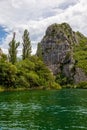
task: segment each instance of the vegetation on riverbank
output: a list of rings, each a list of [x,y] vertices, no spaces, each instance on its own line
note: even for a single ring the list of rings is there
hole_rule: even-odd
[[[18,62],[17,59],[17,48],[19,45],[19,43],[16,43],[15,37],[15,33],[13,36],[13,38],[9,45],[9,56],[4,55],[6,54],[1,54],[0,63],[0,86],[4,86],[0,88],[1,91],[10,90],[16,90],[33,89],[60,89],[61,87],[60,85],[55,82],[55,78],[54,77],[46,66],[43,62],[43,61],[38,58],[38,57],[34,55],[32,57],[31,52],[31,45],[29,37],[29,34],[27,30],[25,30],[23,36],[23,43],[22,60],[21,58]]]
[[[81,33],[77,32],[76,33],[72,32],[74,36],[74,34],[76,34],[74,38],[77,38],[73,40],[73,35],[70,43],[70,41],[68,41],[71,48],[71,42],[72,44],[72,56],[71,53],[66,50],[67,54],[65,56],[64,63],[61,63],[61,58],[60,56],[59,67],[57,63],[56,65],[60,68],[58,68],[59,72],[55,75],[52,74],[52,70],[50,71],[44,63],[45,63],[42,57],[43,53],[42,52],[41,43],[38,44],[37,54],[35,55],[31,55],[31,43],[28,30],[25,29],[22,38],[22,43],[16,42],[15,37],[16,34],[14,32],[12,40],[10,41],[8,51],[8,55],[5,55],[0,48],[0,91],[13,91],[18,90],[16,91],[23,90],[42,89],[47,89],[45,90],[52,89],[71,88],[87,88],[86,76],[87,74],[87,38],[83,35]],[[52,55],[56,62],[54,63],[58,62],[54,56],[55,52],[58,53],[58,48],[60,52],[61,50],[61,55],[63,60],[63,51],[65,50],[60,49],[65,47],[64,43],[63,45],[57,48],[56,47],[54,48],[55,50]],[[17,57],[17,53],[18,49],[21,43],[22,47],[22,53],[20,58]],[[62,32],[58,32],[58,36],[60,36],[62,42],[64,42],[63,36],[64,35],[60,35],[61,33]],[[63,26],[67,25],[68,27],[68,33],[70,32],[69,28],[72,29],[66,24],[62,24]],[[75,83],[75,75],[78,82],[78,79],[80,82]],[[50,56],[47,52],[47,56],[45,57],[45,61],[48,55],[48,57]],[[53,47],[50,52],[51,55],[53,49]],[[54,65],[54,71],[55,69],[55,63]],[[72,37],[68,37],[66,38],[70,38]],[[53,42],[52,40],[52,44],[53,46]],[[47,62],[51,63],[47,60]],[[48,30],[49,33],[48,34],[51,32],[49,31]],[[74,43],[72,42],[76,42],[77,43]],[[56,32],[58,30],[57,28]],[[59,39],[57,38],[56,38],[57,40]],[[43,52],[46,53],[46,52],[47,51]],[[65,33],[66,35],[66,30]],[[46,43],[48,46],[47,42]],[[49,50],[49,45],[48,48]],[[52,61],[52,56],[51,59]],[[73,59],[72,57],[73,55]],[[80,79],[81,77],[81,81]]]
[[[77,32],[79,40],[79,45],[77,44],[78,45],[74,45],[74,58],[76,62],[76,66],[83,69],[86,74],[87,74],[87,37],[83,36],[81,33]]]

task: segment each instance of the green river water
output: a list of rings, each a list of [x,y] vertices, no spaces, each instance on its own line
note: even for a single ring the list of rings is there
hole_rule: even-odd
[[[0,95],[0,130],[87,130],[87,90],[79,89],[66,89],[62,90],[34,90],[30,91],[10,92],[1,92]]]

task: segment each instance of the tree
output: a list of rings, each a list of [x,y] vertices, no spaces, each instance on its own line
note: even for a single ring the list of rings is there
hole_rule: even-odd
[[[3,53],[2,49],[0,47],[0,60],[7,61],[7,55]]]
[[[42,61],[42,47],[41,43],[38,43],[37,48],[36,56],[37,55]]]
[[[23,41],[22,45],[23,43],[23,47],[22,54],[23,52],[22,57],[23,60],[30,57],[31,53],[31,45],[29,35],[29,33],[27,29],[25,29],[24,32],[22,39],[23,37]]]
[[[17,49],[20,44],[19,42],[16,43],[15,37],[15,33],[13,33],[13,37],[11,42],[9,44],[9,61],[13,64],[15,64],[17,60]]]

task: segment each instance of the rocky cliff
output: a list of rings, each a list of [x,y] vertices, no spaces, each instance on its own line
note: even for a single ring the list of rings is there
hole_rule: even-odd
[[[79,60],[80,54],[77,57],[77,51],[78,53],[84,50],[82,49],[87,47],[87,38],[85,36],[78,32],[74,32],[70,26],[70,25],[66,23],[61,23],[63,24],[54,24],[50,26],[47,28],[46,33],[41,42],[41,43],[38,44],[37,55],[41,58],[42,58],[44,62],[52,72],[55,75],[61,74],[65,76],[69,81],[73,81],[74,83],[78,83],[83,81],[87,81],[87,77],[86,75],[85,68],[80,66]],[[86,55],[86,59],[84,59],[87,67],[87,62],[86,64],[87,58],[87,54],[84,55]],[[81,47],[82,45],[83,47],[83,48]],[[81,59],[80,60],[81,62]]]

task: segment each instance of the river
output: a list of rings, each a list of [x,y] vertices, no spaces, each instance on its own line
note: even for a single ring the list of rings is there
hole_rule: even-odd
[[[34,90],[30,91],[10,92],[1,92],[0,95],[0,130],[87,130],[87,90],[83,89],[65,89],[61,90]]]

